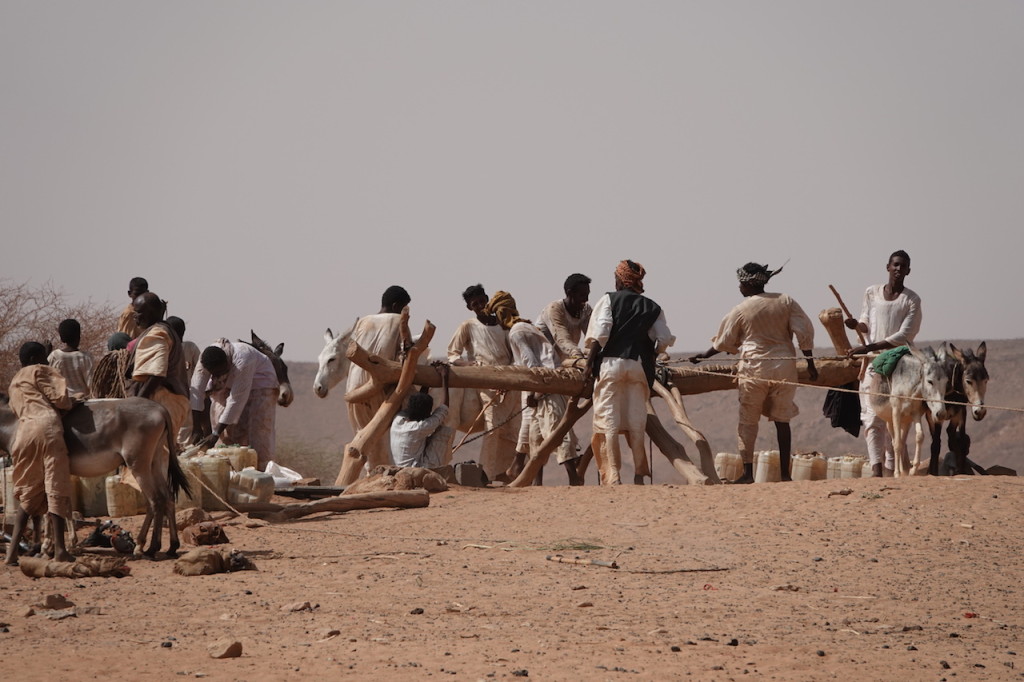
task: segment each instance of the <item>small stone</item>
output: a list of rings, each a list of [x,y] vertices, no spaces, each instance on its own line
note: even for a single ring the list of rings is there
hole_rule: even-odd
[[[0,633],[9,633],[9,629],[6,625],[4,626],[0,626]]]
[[[911,625],[909,626],[904,626],[902,629],[903,632],[915,631],[919,631],[923,630],[922,626],[918,625]]]
[[[960,636],[958,633],[954,632],[953,632],[949,634],[950,639],[951,638],[959,638]]]
[[[577,604],[576,606],[579,608],[593,607],[593,603],[589,601],[585,601]]]
[[[528,669],[521,669],[512,671],[512,676],[517,677],[529,677]]]
[[[711,670],[719,671],[724,670],[724,666],[719,665],[711,667]]]
[[[16,611],[16,615],[23,617],[30,617],[36,614],[36,612],[34,608],[30,606],[26,606]]]
[[[727,643],[728,646],[737,646],[740,644],[739,643],[738,639],[734,638]]]
[[[916,646],[912,645],[908,645],[907,648],[908,651],[917,651],[918,649]]]
[[[216,659],[234,658],[242,656],[242,643],[236,640],[224,639],[209,645],[208,649],[210,657]]]
[[[949,669],[951,668],[950,664],[947,661],[944,660],[940,661],[940,666],[944,669]]]
[[[163,648],[172,648],[173,644],[173,642],[169,641],[163,641],[160,646]]]
[[[424,613],[424,609],[419,607],[412,609],[409,613],[412,615],[420,615]]]
[[[72,608],[55,610],[47,610],[42,615],[46,618],[53,620],[63,620],[67,618],[77,617],[77,611],[73,606]]]
[[[824,657],[826,654],[826,652],[822,650],[817,650],[816,654],[820,657]]]
[[[46,596],[42,602],[34,605],[36,608],[47,609],[66,609],[74,607],[74,603],[69,600],[61,594],[51,594]]]
[[[681,647],[674,645],[670,648],[672,652],[677,652],[675,653],[681,652]]]
[[[813,560],[815,562],[819,562],[823,561],[823,557],[819,557],[814,557]]]
[[[303,602],[296,602],[284,605],[279,609],[284,612],[290,612],[311,611],[313,608],[308,600]]]

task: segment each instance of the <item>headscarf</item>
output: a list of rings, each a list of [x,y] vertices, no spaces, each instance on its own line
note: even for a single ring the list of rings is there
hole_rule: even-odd
[[[529,321],[520,317],[515,300],[510,293],[503,291],[497,291],[490,300],[484,310],[485,313],[494,315],[498,320],[499,324],[505,329],[509,329],[516,323],[522,321]]]
[[[756,286],[764,287],[772,277],[781,272],[784,266],[773,271],[769,269],[767,265],[762,265],[751,262],[736,270],[739,282],[746,282]]]
[[[646,274],[644,267],[640,264],[627,259],[620,262],[617,266],[615,272],[615,276],[622,284],[626,288],[632,289],[638,293],[644,293],[643,279]]]

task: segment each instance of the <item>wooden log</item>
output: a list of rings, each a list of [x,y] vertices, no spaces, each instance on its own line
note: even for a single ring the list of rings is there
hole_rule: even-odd
[[[537,453],[531,453],[521,473],[507,487],[526,487],[531,485],[539,471],[545,466],[551,454],[562,442],[565,436],[576,422],[589,411],[592,405],[592,400],[573,396],[568,402],[565,412],[553,431],[546,437],[540,446]]]
[[[688,457],[683,446],[670,435],[664,427],[654,410],[653,406],[649,400],[647,406],[647,417],[646,432],[654,444],[670,462],[675,470],[682,476],[686,484],[695,485],[705,485],[713,483],[709,477],[704,475],[701,471]],[[714,472],[713,466],[710,471]]]
[[[449,387],[556,393],[569,396],[581,395],[584,385],[582,370],[571,368],[550,369],[509,366],[452,366],[449,373]],[[683,396],[736,388],[736,363],[722,364],[703,363],[698,366],[682,365],[669,368],[672,383]],[[380,386],[396,384],[401,374],[402,365],[370,354],[353,342],[349,347],[347,355],[352,362],[366,370]],[[819,359],[815,361],[820,376],[815,385],[830,386],[841,386],[857,378],[859,362],[844,358],[840,359]],[[440,376],[428,364],[416,367],[413,383],[433,387],[440,386]],[[801,382],[810,383],[804,362],[798,361],[798,369]]]
[[[845,324],[845,316],[840,308],[829,308],[822,310],[819,314],[819,320],[829,335],[838,356],[846,356],[848,352],[852,347],[849,341]]]
[[[404,362],[403,370],[400,374],[397,388],[384,402],[369,423],[357,432],[352,441],[345,447],[342,464],[335,485],[345,487],[357,480],[367,459],[362,453],[366,446],[375,442],[387,432],[395,416],[401,408],[404,400],[412,388],[418,359],[428,346],[435,331],[435,326],[428,320],[425,324],[419,339],[409,350]],[[425,369],[434,374],[436,380],[440,383],[440,376],[436,369],[428,366]]]
[[[273,522],[287,521],[321,512],[345,512],[360,509],[387,508],[419,508],[429,506],[429,493],[425,490],[410,490],[406,491],[393,491],[357,494],[325,498],[309,502],[283,505],[264,504],[266,511],[252,511],[249,515]],[[276,510],[271,510],[270,507],[280,507]]]
[[[669,407],[675,422],[694,443],[700,456],[700,469],[708,478],[710,483],[718,484],[722,482],[718,476],[714,464],[714,457],[706,437],[694,427],[687,414],[683,405],[681,395],[675,387],[668,388],[656,381],[652,387],[656,394],[663,399]]]

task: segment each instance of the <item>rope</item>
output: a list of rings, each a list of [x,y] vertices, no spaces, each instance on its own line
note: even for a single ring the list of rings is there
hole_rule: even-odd
[[[483,431],[471,438],[464,438],[457,448],[453,449],[453,453],[459,448],[465,445],[481,438],[499,429],[524,412],[526,408],[524,407],[511,414],[508,418],[490,429]]]
[[[776,379],[768,379],[757,377],[744,376],[743,379],[749,381],[756,381],[770,384],[787,385],[848,393],[855,393],[860,395],[879,396],[891,398],[897,398],[927,402],[925,398],[917,396],[907,396],[888,393],[817,385]],[[985,409],[1020,413],[1024,413],[1024,408],[984,404]],[[702,370],[693,367],[692,373],[721,377],[723,373],[714,371]],[[973,403],[965,402],[944,400],[945,405],[954,405],[968,407],[973,407]]]

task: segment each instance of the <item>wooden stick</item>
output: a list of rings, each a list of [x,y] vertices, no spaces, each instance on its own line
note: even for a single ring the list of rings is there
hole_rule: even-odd
[[[449,373],[450,388],[470,388],[506,391],[532,391],[540,393],[556,393],[568,396],[580,395],[584,387],[583,370],[570,368],[551,369],[510,366],[452,366]],[[726,365],[702,364],[699,372],[683,366],[669,368],[671,381],[681,395],[691,395],[736,388],[736,364]],[[349,347],[347,355],[352,362],[366,370],[374,380],[377,388],[396,384],[400,377],[403,365],[370,354],[353,342]],[[840,386],[854,380],[857,375],[857,361],[845,359],[816,359],[819,377],[816,386]],[[414,384],[440,387],[440,376],[429,366],[417,366],[415,370]],[[808,381],[804,363],[798,363],[801,381]],[[364,401],[367,396],[361,396],[356,402]],[[352,403],[351,394],[345,399]]]
[[[832,291],[845,315],[850,319],[855,319],[845,304],[840,295],[833,285],[829,284],[829,289]],[[863,380],[866,373],[869,361],[867,357],[863,357],[861,361],[858,377],[858,381]],[[867,345],[867,340],[859,327],[859,321],[855,329],[861,346]]]
[[[610,561],[612,562],[593,559],[570,558],[559,555],[547,555],[545,560],[561,563],[580,565],[604,567],[614,569],[620,568],[615,561]]]
[[[508,487],[526,487],[531,485],[537,474],[547,462],[551,454],[562,442],[565,436],[577,421],[591,409],[592,400],[573,396],[568,402],[566,409],[555,428],[544,440],[536,453],[531,453],[522,471],[515,480],[508,484]]]
[[[654,444],[670,462],[675,470],[682,476],[686,484],[695,485],[704,485],[712,482],[688,457],[682,445],[669,434],[655,412],[650,400],[647,400],[647,414],[646,433],[651,439]],[[717,479],[717,474],[712,466],[711,470]]]
[[[709,483],[718,484],[722,483],[716,472],[713,455],[706,437],[694,427],[687,414],[683,405],[681,394],[675,388],[669,389],[656,381],[653,386],[655,393],[664,400],[669,407],[675,422],[694,443],[698,451],[701,463],[700,469],[709,480]]]
[[[342,465],[335,483],[336,486],[347,486],[358,479],[366,458],[362,452],[368,444],[374,443],[389,429],[394,417],[401,408],[404,400],[412,388],[417,371],[417,360],[430,343],[436,328],[431,322],[427,320],[420,338],[410,349],[405,359],[397,388],[384,402],[369,423],[357,432],[352,441],[345,447]],[[432,372],[439,381],[439,372],[428,365],[425,369]]]
[[[424,490],[408,490],[357,494],[326,498],[309,502],[284,505],[260,505],[266,507],[265,511],[252,511],[250,515],[273,522],[282,522],[321,512],[345,512],[360,509],[387,508],[420,508],[429,506],[429,493]],[[274,511],[269,507],[280,507]],[[256,505],[243,505],[249,507]]]

